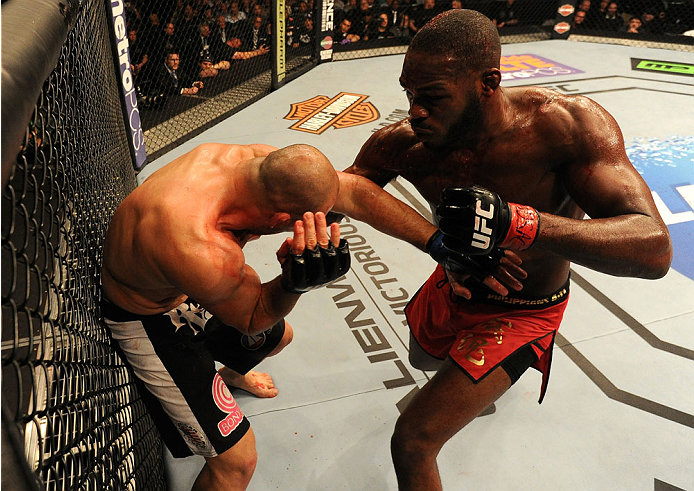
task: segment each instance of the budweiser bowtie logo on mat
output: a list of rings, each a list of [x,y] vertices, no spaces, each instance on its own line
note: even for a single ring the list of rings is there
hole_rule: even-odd
[[[290,112],[283,118],[290,120],[299,120],[289,128],[315,134],[320,134],[330,127],[343,128],[365,124],[379,119],[379,112],[371,102],[364,102],[368,96],[359,94],[342,92],[331,98],[322,94],[305,101],[291,104]]]

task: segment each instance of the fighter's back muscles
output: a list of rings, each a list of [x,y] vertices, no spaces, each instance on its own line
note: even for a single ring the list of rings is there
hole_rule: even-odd
[[[150,314],[168,310],[188,296],[199,302],[222,321],[244,331],[254,332],[269,327],[283,316],[288,305],[296,302],[295,296],[287,295],[268,308],[267,296],[277,297],[280,292],[272,282],[262,285],[256,272],[246,264],[242,250],[232,232],[215,226],[214,220],[205,204],[224,192],[206,196],[201,203],[195,180],[202,173],[205,182],[199,188],[218,182],[221,186],[226,181],[214,172],[230,172],[228,165],[271,153],[275,148],[265,145],[240,145],[206,144],[198,147],[152,175],[123,202],[110,226],[105,249],[104,274],[104,291],[111,300],[134,313]],[[172,189],[179,189],[177,195],[172,196]],[[193,195],[184,197],[184,190]]]

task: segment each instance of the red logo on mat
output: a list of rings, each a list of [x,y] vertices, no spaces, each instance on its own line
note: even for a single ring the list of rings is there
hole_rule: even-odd
[[[231,393],[224,382],[221,376],[217,372],[212,387],[213,399],[218,408],[222,411],[229,414],[217,424],[222,436],[226,437],[237,427],[243,419],[243,414],[239,408]]]
[[[379,111],[369,102],[363,102],[369,96],[342,92],[331,98],[321,95],[299,103],[293,103],[289,113],[283,118],[290,120],[299,120],[289,128],[315,134],[320,134],[332,126],[337,129],[365,124],[379,119]]]
[[[554,29],[557,33],[562,34],[570,30],[570,26],[567,22],[562,22],[555,25]]]
[[[560,6],[558,10],[558,13],[563,16],[566,17],[570,15],[574,12],[575,8],[570,4],[565,4],[561,6]]]

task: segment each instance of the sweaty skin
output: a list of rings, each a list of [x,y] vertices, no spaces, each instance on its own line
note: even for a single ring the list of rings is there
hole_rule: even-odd
[[[106,238],[102,276],[103,291],[110,300],[128,311],[139,314],[152,314],[166,311],[180,304],[188,295],[201,301],[213,314],[223,316],[222,322],[241,328],[250,324],[250,307],[257,305],[257,299],[248,296],[261,284],[257,274],[245,264],[242,248],[254,235],[253,227],[263,213],[256,206],[247,206],[243,194],[250,191],[241,176],[246,172],[246,162],[253,158],[264,157],[276,148],[264,145],[235,145],[207,144],[200,146],[171,163],[149,177],[124,200],[112,219]],[[234,305],[241,306],[239,314],[221,306],[231,292],[237,297]]]
[[[506,201],[532,206],[541,212],[540,233],[532,249],[518,253],[528,274],[523,283],[523,294],[542,295],[556,291],[567,279],[570,260],[609,274],[650,278],[660,277],[667,272],[672,254],[667,228],[661,220],[646,184],[628,160],[624,147],[622,134],[615,120],[598,104],[582,96],[566,96],[544,88],[500,88],[500,71],[489,70],[471,82],[454,72],[452,59],[408,51],[400,80],[410,102],[410,118],[381,129],[368,140],[347,172],[366,177],[382,186],[398,175],[411,182],[432,207],[436,207],[444,187],[478,185],[496,192]],[[470,116],[461,120],[459,114],[466,111]],[[582,220],[586,212],[593,220]]]
[[[288,214],[274,213],[256,203],[259,194],[256,162],[278,149],[267,145],[231,145],[210,143],[199,146],[157,171],[129,195],[118,208],[110,224],[105,241],[102,283],[104,294],[118,306],[136,314],[155,314],[169,310],[190,296],[223,322],[250,334],[267,329],[291,310],[299,296],[285,293],[279,286],[279,278],[262,285],[257,274],[245,261],[242,249],[248,241],[260,235],[287,231],[292,224]],[[326,247],[330,239],[336,246],[339,241],[339,225],[326,225],[325,214],[330,208],[358,219],[372,219],[374,227],[423,249],[436,228],[411,208],[366,179],[349,174],[337,173],[338,179],[334,203],[326,203],[322,210],[294,223],[294,236],[285,240],[278,252],[280,263],[291,252],[299,255],[305,246],[312,248],[318,243]]]

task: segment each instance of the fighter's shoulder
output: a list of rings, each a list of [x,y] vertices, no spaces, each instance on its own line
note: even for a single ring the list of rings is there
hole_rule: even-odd
[[[223,157],[234,160],[244,160],[256,157],[267,155],[273,151],[277,150],[277,147],[264,144],[248,144],[244,145],[240,144],[210,143],[204,143],[195,147],[190,153],[200,157],[207,156],[211,162],[218,158]]]
[[[594,136],[594,132],[602,129],[609,128],[616,124],[613,117],[601,106],[590,98],[580,95],[567,95],[547,88],[537,87],[530,87],[525,90],[523,99],[532,106],[535,124],[548,135],[563,136],[568,141],[589,134]]]
[[[373,165],[377,163],[381,165],[392,165],[400,161],[400,156],[408,153],[418,142],[412,130],[408,118],[379,129],[366,142],[363,146],[359,155],[362,161],[368,161]]]

